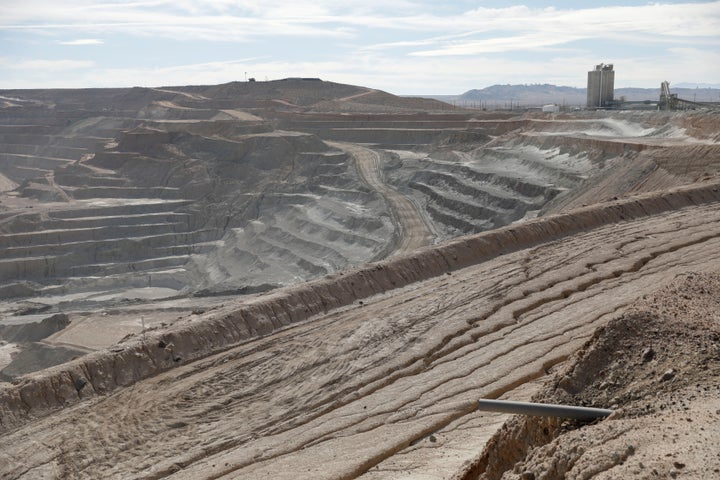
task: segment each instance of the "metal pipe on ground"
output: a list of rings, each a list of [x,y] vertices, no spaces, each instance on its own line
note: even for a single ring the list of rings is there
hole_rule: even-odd
[[[613,413],[613,410],[588,407],[569,406],[563,405],[498,400],[480,399],[478,402],[478,409],[484,411],[537,416],[546,416],[568,418],[587,420],[606,417]]]

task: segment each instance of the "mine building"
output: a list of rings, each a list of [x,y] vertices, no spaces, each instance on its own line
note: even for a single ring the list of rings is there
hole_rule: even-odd
[[[612,64],[598,64],[594,70],[588,72],[587,91],[587,108],[607,108],[614,103],[614,72]]]

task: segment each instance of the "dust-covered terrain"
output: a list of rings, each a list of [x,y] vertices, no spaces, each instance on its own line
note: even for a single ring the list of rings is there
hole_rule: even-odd
[[[720,116],[706,112],[580,112],[546,115],[457,110],[434,100],[400,98],[375,90],[308,79],[151,89],[0,91],[0,375],[11,382],[0,385],[0,474],[5,478],[496,478],[561,478],[569,471],[578,478],[683,474],[706,479],[720,459],[695,460],[718,436],[718,416],[709,415],[701,430],[679,429],[698,445],[674,466],[639,446],[643,437],[594,472],[591,458],[615,452],[614,433],[630,427],[655,435],[657,409],[645,400],[656,390],[669,412],[678,412],[678,389],[693,389],[687,408],[703,413],[717,396],[713,305],[720,227]],[[515,419],[499,430],[507,415],[477,413],[474,400],[483,397],[523,400],[535,398],[616,408],[611,418],[592,426]],[[648,361],[634,361],[640,345],[655,352]],[[666,346],[675,337],[691,343],[684,347]],[[690,321],[695,296],[702,305]],[[680,359],[687,348],[698,354]]]
[[[720,436],[720,324],[716,315],[720,304],[720,275],[689,272],[679,275],[667,286],[641,298],[624,313],[597,330],[587,344],[571,358],[535,397],[534,401],[613,408],[615,412],[608,420],[588,425],[572,421],[532,417],[515,417],[493,436],[482,455],[459,478],[547,479],[612,478],[714,478],[720,475],[720,456],[716,449]]]

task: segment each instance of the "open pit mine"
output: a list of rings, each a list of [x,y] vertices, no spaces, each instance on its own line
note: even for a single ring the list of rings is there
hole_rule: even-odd
[[[201,86],[117,89],[0,91],[0,478],[233,479],[435,479],[716,478],[720,475],[720,317],[720,114],[709,112],[611,112],[529,113],[462,110],[434,100],[397,97],[378,90],[308,79]],[[612,409],[608,418],[583,421],[478,411],[482,398],[551,403]]]

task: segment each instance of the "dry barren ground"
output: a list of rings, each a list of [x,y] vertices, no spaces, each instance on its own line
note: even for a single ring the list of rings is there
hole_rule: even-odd
[[[411,277],[423,266],[434,271],[399,288],[366,297],[359,289],[345,294],[356,300],[334,309],[329,296],[323,313],[192,362],[192,342],[213,342],[214,317],[230,319],[241,306],[228,306],[185,328],[199,337],[184,345],[170,345],[157,336],[117,346],[114,361],[101,361],[92,355],[61,368],[33,376],[3,391],[5,406],[0,451],[0,472],[7,478],[349,478],[447,478],[467,469],[504,417],[476,412],[475,400],[480,397],[526,399],[539,388],[535,382],[576,352],[600,326],[619,316],[635,301],[687,272],[714,272],[720,268],[720,206],[710,201],[717,186],[683,192],[687,205],[705,198],[704,204],[632,219],[632,213],[666,202],[651,196],[607,206],[601,216],[596,207],[566,217],[579,224],[604,215],[628,218],[550,240],[554,217],[473,237],[371,267],[391,278]],[[462,268],[450,267],[470,238],[492,238],[526,237],[526,246]],[[133,379],[148,376],[132,358],[144,350],[163,372],[135,383]],[[276,293],[259,298],[282,318],[283,300]],[[76,387],[80,372],[90,382],[77,392],[70,394],[65,385],[74,378]],[[697,395],[697,408],[710,408],[711,397]],[[430,261],[436,253],[447,258],[444,268]],[[700,423],[714,439],[713,423]],[[622,411],[625,397],[612,400]],[[368,282],[378,274],[365,272]],[[168,333],[165,340],[181,338]]]
[[[720,437],[720,324],[717,314],[720,303],[720,275],[689,272],[675,278],[671,284],[643,297],[625,313],[598,330],[587,344],[547,383],[547,387],[534,396],[536,401],[571,404],[598,405],[614,408],[616,412],[607,420],[588,425],[566,421],[514,416],[495,434],[483,453],[460,478],[544,479],[617,478],[687,478],[704,479],[720,477],[720,457],[717,447]]]
[[[713,478],[718,476],[718,310],[720,262],[720,142],[717,113],[585,112],[553,115],[450,111],[447,104],[425,99],[403,99],[375,90],[307,78],[198,87],[4,92],[0,112],[0,370],[0,418],[0,478],[401,479]],[[482,413],[474,407],[479,397],[581,404],[615,409],[613,416],[591,425]]]

